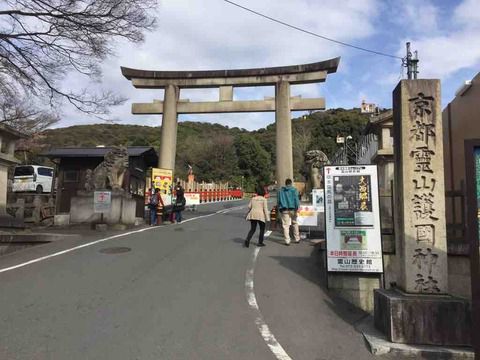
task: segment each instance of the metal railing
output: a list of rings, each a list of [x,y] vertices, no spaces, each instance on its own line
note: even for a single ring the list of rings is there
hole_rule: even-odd
[[[357,146],[356,163],[359,164],[371,164],[373,156],[377,153],[378,149],[378,138],[376,134],[371,133],[361,137],[359,141]]]
[[[358,142],[352,142],[354,141],[347,142],[332,156],[331,161],[332,164],[344,165],[367,164],[371,164],[373,156],[377,153],[378,149],[378,138],[376,134],[371,133],[361,137]]]

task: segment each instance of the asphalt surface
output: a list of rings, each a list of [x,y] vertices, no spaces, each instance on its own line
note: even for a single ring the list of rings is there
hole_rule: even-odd
[[[6,272],[0,272],[0,359],[275,359],[258,330],[254,314],[246,301],[245,278],[247,269],[251,266],[255,240],[249,249],[243,247],[243,240],[249,228],[245,218],[246,208],[215,214],[221,208],[238,207],[246,202],[234,202],[200,206],[197,212],[185,212],[186,218],[204,217],[177,225],[168,225],[102,242]],[[261,249],[255,266],[254,281],[256,299],[264,320],[278,341],[292,359],[372,359],[354,325],[366,315],[338,299],[332,297],[324,287],[324,275],[319,263],[321,252],[306,242],[288,247],[281,244],[279,237],[274,234],[266,240],[267,246]],[[0,258],[0,269],[27,261],[81,244],[65,241],[29,249]],[[127,252],[110,254],[112,247],[124,247]]]

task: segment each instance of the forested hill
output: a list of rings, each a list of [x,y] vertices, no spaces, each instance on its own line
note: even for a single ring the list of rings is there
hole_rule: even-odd
[[[217,124],[194,122],[180,122],[178,126],[176,173],[178,177],[184,175],[188,164],[192,164],[198,180],[226,180],[240,183],[242,175],[251,186],[258,181],[267,183],[272,181],[275,158],[275,123],[256,131],[249,131],[235,127],[231,128]],[[369,117],[360,113],[359,109],[346,110],[342,109],[332,109],[322,112],[316,112],[302,118],[293,119],[292,124],[294,151],[294,167],[296,179],[302,179],[303,153],[311,149],[321,149],[330,157],[337,149],[336,135],[350,135],[355,139],[360,135]],[[40,147],[44,149],[48,147],[114,145],[141,146],[149,145],[158,149],[160,142],[160,127],[111,124],[96,124],[46,130],[39,139],[42,143]],[[36,156],[32,154],[34,162]]]

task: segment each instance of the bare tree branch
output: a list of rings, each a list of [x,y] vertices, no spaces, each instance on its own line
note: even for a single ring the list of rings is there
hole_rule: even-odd
[[[0,0],[0,84],[10,84],[16,97],[21,96],[42,98],[55,108],[63,98],[77,109],[86,113],[99,115],[107,113],[109,106],[121,103],[122,99],[110,93],[92,94],[84,89],[73,91],[60,87],[61,81],[68,72],[75,71],[96,80],[101,76],[99,64],[107,56],[113,53],[116,39],[125,39],[136,42],[144,40],[143,32],[155,29],[156,20],[153,14],[158,0]]]
[[[12,88],[0,86],[0,124],[5,124],[31,136],[45,129],[59,121],[58,115],[52,111],[45,110],[39,108],[32,102],[21,101]]]

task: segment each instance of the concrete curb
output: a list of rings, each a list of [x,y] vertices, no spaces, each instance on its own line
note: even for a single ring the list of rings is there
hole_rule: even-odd
[[[475,359],[474,351],[470,348],[464,347],[431,346],[423,345],[409,345],[389,342],[385,336],[385,335],[375,328],[372,316],[368,316],[356,325],[356,329],[362,333],[368,349],[372,354],[378,356],[387,354],[405,358],[430,359],[447,359],[451,360],[460,359]]]
[[[4,234],[0,234],[0,244],[15,243],[33,243],[31,244],[40,243],[45,243],[57,241],[62,240],[66,238],[72,239],[76,239],[80,238],[80,234],[68,234],[46,233],[24,233],[8,234],[2,233]]]
[[[27,249],[36,246],[67,239],[72,240],[78,240],[81,236],[78,234],[66,234],[44,233],[20,233],[16,234],[0,233],[0,257]]]

